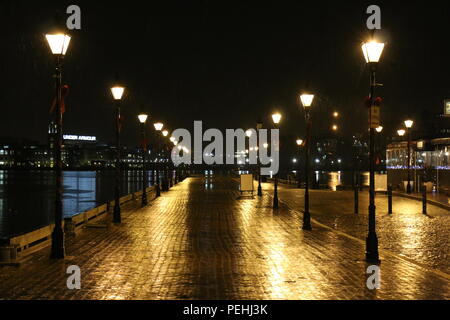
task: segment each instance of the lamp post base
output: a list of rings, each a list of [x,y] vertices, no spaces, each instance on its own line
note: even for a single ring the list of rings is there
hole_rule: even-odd
[[[164,179],[161,186],[162,191],[168,191],[169,187],[168,186],[168,181],[165,179]]]
[[[65,256],[64,237],[64,233],[61,227],[56,225],[52,233],[51,253],[50,256],[51,259],[63,259]]]
[[[113,222],[116,223],[121,223],[121,210],[120,206],[119,201],[116,200],[114,207],[113,216]]]
[[[372,263],[380,263],[379,255],[378,250],[378,241],[377,237],[375,233],[369,233],[366,239],[366,261]]]
[[[411,186],[410,181],[408,181],[407,186],[407,191],[406,189],[407,194],[411,194]]]
[[[142,196],[142,201],[141,203],[142,207],[148,206],[146,205],[148,204],[146,192],[144,189]]]
[[[273,203],[273,209],[278,209],[279,207],[278,203],[278,199],[275,195]]]
[[[310,221],[310,216],[309,212],[305,212],[304,215],[303,224],[302,229],[304,230],[311,231],[312,229],[312,227]]]

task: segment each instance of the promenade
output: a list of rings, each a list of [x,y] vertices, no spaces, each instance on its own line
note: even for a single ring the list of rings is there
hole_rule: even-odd
[[[123,208],[123,223],[119,225],[110,224],[108,228],[88,228],[73,239],[69,238],[66,249],[67,257],[64,261],[48,260],[49,250],[45,249],[36,253],[19,267],[8,266],[0,267],[0,299],[322,299],[450,299],[450,278],[445,257],[437,256],[435,265],[426,259],[419,259],[409,252],[418,246],[424,236],[423,247],[436,240],[435,245],[446,245],[439,242],[438,236],[425,227],[426,222],[448,221],[449,212],[430,210],[429,216],[421,216],[415,211],[408,220],[401,206],[420,206],[419,202],[407,199],[394,205],[394,216],[386,217],[381,203],[377,203],[380,211],[378,226],[386,226],[388,218],[392,220],[391,229],[380,231],[381,287],[377,290],[369,290],[366,286],[368,264],[364,260],[364,242],[367,216],[362,193],[360,215],[349,214],[354,207],[348,192],[313,191],[311,199],[313,222],[313,231],[301,231],[302,190],[280,186],[280,209],[272,210],[271,184],[264,184],[264,197],[240,198],[237,181],[229,177],[190,177],[175,186],[144,208],[139,208],[139,200]],[[75,264],[81,268],[81,290],[68,290],[66,268]],[[435,233],[443,231],[436,226]]]

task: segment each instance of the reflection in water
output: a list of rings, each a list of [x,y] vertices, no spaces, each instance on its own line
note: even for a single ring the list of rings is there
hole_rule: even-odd
[[[50,224],[54,219],[54,212],[55,180],[53,171],[41,170],[0,170],[0,238],[22,234]],[[93,208],[113,200],[115,177],[115,171],[63,171],[63,217],[69,217]],[[140,190],[142,186],[142,171],[123,171],[121,195],[126,195]],[[149,174],[148,186],[153,185],[153,175]]]

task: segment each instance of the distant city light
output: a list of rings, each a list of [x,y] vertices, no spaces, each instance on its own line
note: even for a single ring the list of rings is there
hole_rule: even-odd
[[[96,137],[95,136],[91,136],[67,135],[63,135],[63,139],[65,140],[78,141],[96,141]]]

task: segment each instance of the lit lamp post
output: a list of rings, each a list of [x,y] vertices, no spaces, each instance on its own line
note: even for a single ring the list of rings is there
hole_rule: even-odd
[[[60,34],[47,34],[46,38],[52,53],[56,59],[56,63],[54,77],[55,81],[56,109],[55,115],[56,131],[56,138],[54,150],[54,158],[56,163],[55,168],[56,173],[55,214],[54,221],[55,225],[52,234],[51,258],[57,259],[61,259],[65,257],[64,236],[64,232],[62,226],[63,213],[62,210],[62,195],[63,191],[62,172],[62,157],[61,153],[63,141],[62,134],[62,97],[61,93],[62,69],[62,61],[65,55],[69,45],[71,38],[68,34],[58,33]]]
[[[120,193],[121,173],[121,147],[120,143],[121,123],[121,104],[120,104],[125,88],[119,85],[115,85],[111,90],[112,95],[116,103],[116,162],[115,193],[115,201],[113,213],[113,223],[121,223]]]
[[[258,189],[257,194],[258,196],[262,196],[261,177],[261,170],[259,152],[259,130],[261,130],[263,125],[262,122],[263,121],[258,121],[256,126],[257,130],[257,137],[256,135],[257,141],[256,140],[257,150],[257,160],[258,166],[257,164],[258,176]]]
[[[309,200],[309,159],[310,155],[311,129],[312,122],[310,116],[310,111],[312,103],[314,99],[314,95],[310,94],[301,94],[300,97],[301,104],[303,105],[305,113],[306,129],[305,155],[305,185],[304,208],[303,223],[302,230],[312,230],[310,221]]]
[[[167,149],[166,142],[163,138],[162,143],[162,148],[164,160],[163,165],[163,177],[162,190],[167,192],[170,186],[169,172],[169,167],[167,163],[168,159],[167,158]],[[168,130],[164,130],[160,132],[164,138],[168,136],[169,133]]]
[[[159,172],[159,165],[157,160],[156,165],[156,177],[155,182],[156,192],[156,196],[159,197],[161,193],[160,181]],[[163,127],[163,124],[159,122],[155,123],[154,122],[154,127],[158,134],[162,129]],[[156,151],[156,155],[157,153],[156,159],[158,158],[159,148],[159,138],[160,138],[157,133],[156,135],[156,145],[157,143]]]
[[[274,209],[278,209],[279,205],[278,204],[278,196],[277,187],[278,183],[277,174],[275,174],[274,181],[274,192],[273,207]],[[282,117],[280,113],[274,113],[273,115],[272,113],[272,118],[275,128],[278,129],[279,125],[280,122]]]
[[[376,41],[371,41],[363,44],[362,49],[366,62],[370,69],[370,87],[369,104],[370,126],[369,151],[370,165],[370,176],[369,199],[369,226],[368,235],[366,239],[366,261],[375,263],[379,262],[378,243],[376,232],[376,218],[375,195],[375,177],[374,168],[375,164],[374,153],[374,138],[375,128],[378,126],[375,122],[375,114],[376,110],[374,106],[374,93],[376,85],[376,80],[375,75],[377,66],[384,48],[384,43],[380,43]]]
[[[298,163],[298,174],[297,181],[298,179],[297,184],[298,182],[297,187],[300,188],[301,188],[300,170],[300,163],[302,162],[298,161],[299,165]],[[303,144],[303,140],[302,139],[298,139],[297,138],[296,143],[299,148],[300,149],[300,148]],[[300,154],[300,150],[299,151]]]
[[[411,120],[405,120],[404,122],[407,132],[408,137],[407,135],[408,140],[407,145],[407,193],[410,194],[411,192],[411,182],[410,184],[411,176],[411,129],[413,125],[413,121]]]
[[[148,115],[144,113],[140,113],[138,117],[140,124],[141,129],[142,149],[143,172],[142,189],[142,207],[146,206],[147,204],[147,195],[146,191],[147,187],[147,177],[146,164],[145,166],[146,160],[147,148],[146,135],[145,126],[148,116]]]
[[[177,168],[174,164],[174,184],[177,184],[178,182],[178,177]],[[171,143],[174,143],[176,139],[175,137],[170,137],[169,139]]]
[[[398,129],[400,130],[397,130],[397,133],[399,137],[403,137],[405,135],[406,131],[407,130],[402,129]]]
[[[249,146],[247,150],[245,151],[253,151],[254,149],[254,147],[250,145],[250,139],[252,135],[252,131],[253,130],[249,129],[247,130],[246,130],[245,134],[249,140]],[[251,166],[249,162],[250,155],[249,152],[247,152],[248,156],[246,157],[249,157],[245,160],[247,164],[247,168],[250,169],[251,169]]]

